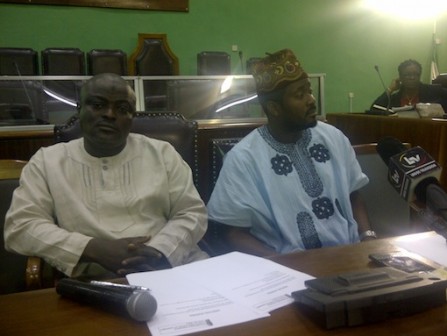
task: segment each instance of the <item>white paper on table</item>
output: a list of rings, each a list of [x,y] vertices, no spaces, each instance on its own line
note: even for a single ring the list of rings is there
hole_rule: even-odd
[[[431,260],[443,266],[447,266],[447,245],[446,240],[443,236],[437,235],[431,235],[424,237],[419,237],[415,238],[411,236],[404,236],[396,239],[395,245],[402,248]]]
[[[147,324],[151,332],[152,336],[169,336],[180,335],[248,321],[269,316],[269,314],[263,314],[231,300],[211,290],[196,283],[174,269],[160,271],[137,273],[128,275],[127,277],[130,284],[138,284],[147,287],[151,289],[151,294],[156,298],[158,306],[157,311],[151,321]]]
[[[258,310],[265,312],[269,312],[294,302],[290,295],[293,291],[304,289],[304,281],[314,278],[309,275],[286,267],[267,259],[238,252],[233,252],[224,255],[212,258],[195,263],[178,267],[180,271],[187,270],[188,276],[196,282],[208,287],[222,294],[227,297]]]
[[[303,281],[314,278],[306,274],[291,269],[266,259],[237,252],[233,252],[228,254],[161,271],[135,273],[127,275],[128,282],[133,285],[137,285],[150,288],[158,304],[158,309],[152,320],[148,322],[148,326],[153,336],[172,336],[185,334],[243,322],[269,316],[268,312],[294,302],[289,293],[305,288]]]

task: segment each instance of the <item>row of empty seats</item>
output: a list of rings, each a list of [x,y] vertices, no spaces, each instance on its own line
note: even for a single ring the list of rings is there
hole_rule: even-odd
[[[159,55],[154,55],[154,49],[152,45],[150,55],[154,58],[154,62],[140,63],[141,54],[130,59],[133,63],[128,68],[128,58],[126,53],[119,49],[93,49],[86,53],[78,48],[48,48],[40,52],[40,63],[38,52],[30,48],[0,48],[0,75],[17,76],[36,76],[41,75],[56,76],[60,75],[73,76],[94,75],[106,72],[116,73],[123,76],[132,75],[178,75],[178,60],[165,62],[161,59],[165,58],[169,60],[176,59],[175,55],[166,55],[162,49],[158,49]],[[205,51],[197,54],[197,75],[231,75],[231,58],[228,53],[217,51]],[[251,58],[246,63],[246,72],[251,74],[251,65],[259,58]]]
[[[197,54],[197,75],[231,75],[231,59],[229,54],[225,52],[215,51],[205,51]],[[253,65],[261,59],[260,57],[250,57],[246,62],[245,67],[246,65],[245,72],[247,74],[251,74]],[[241,64],[243,62],[241,57]]]
[[[77,48],[48,48],[40,52],[41,64],[41,70],[39,67],[39,57],[38,52],[30,48],[0,48],[0,75],[20,76],[53,75],[93,75],[104,72],[112,72],[121,75],[128,75],[127,66],[127,57],[126,53],[118,49],[94,49],[85,54],[85,52]]]

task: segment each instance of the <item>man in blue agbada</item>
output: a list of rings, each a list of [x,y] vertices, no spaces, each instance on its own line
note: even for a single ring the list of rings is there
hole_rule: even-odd
[[[350,142],[337,128],[317,120],[316,104],[308,76],[291,50],[285,49],[265,57],[254,66],[253,75],[256,82],[258,97],[268,119],[268,124],[253,131],[243,139],[226,155],[222,169],[208,204],[209,220],[226,227],[226,241],[231,249],[261,256],[322,247],[353,243],[375,237],[375,233],[371,230],[366,209],[358,190],[368,183],[368,178],[362,172]]]

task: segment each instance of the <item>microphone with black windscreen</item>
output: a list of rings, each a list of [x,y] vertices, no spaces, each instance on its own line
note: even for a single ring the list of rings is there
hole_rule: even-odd
[[[148,321],[153,317],[157,309],[157,300],[150,294],[149,290],[139,287],[115,284],[104,285],[97,283],[89,283],[69,278],[65,278],[58,281],[56,288],[56,292],[60,295],[82,303],[89,304],[108,311],[129,317],[137,321],[143,322]]]
[[[406,201],[411,202],[417,200],[427,207],[435,216],[439,216],[442,220],[438,220],[434,217],[427,221],[430,227],[438,233],[447,238],[447,194],[442,188],[439,182],[439,178],[441,173],[441,168],[437,162],[424,150],[420,147],[415,147],[408,149],[398,140],[392,137],[385,137],[380,140],[377,145],[377,150],[382,159],[388,167],[388,179],[390,183],[394,188]]]
[[[384,137],[377,143],[377,151],[385,163],[388,167],[388,180],[394,188],[406,201],[411,202],[417,199],[415,191],[418,186],[418,192],[428,180],[432,184],[438,181],[441,173],[441,168],[437,162],[424,150],[419,146],[408,149],[398,140],[392,137]]]
[[[388,166],[390,161],[391,157],[395,155],[403,152],[408,149],[402,142],[395,138],[391,137],[384,137],[378,141],[376,149],[379,155],[386,165]]]

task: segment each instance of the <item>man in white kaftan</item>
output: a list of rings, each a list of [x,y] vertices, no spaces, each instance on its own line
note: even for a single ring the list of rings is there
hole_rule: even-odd
[[[169,143],[129,133],[132,120],[135,113],[135,95],[125,80],[115,74],[100,74],[91,79],[82,87],[79,111],[83,138],[40,149],[23,169],[19,186],[14,193],[12,203],[6,217],[5,228],[5,245],[7,249],[21,254],[41,257],[62,272],[71,277],[83,276],[94,277],[113,274],[121,276],[131,272],[144,271],[175,266],[209,257],[197,245],[207,229],[207,216],[206,209],[193,183],[191,169]]]
[[[284,49],[267,56],[253,65],[253,72],[259,101],[268,119],[268,123],[248,135],[228,153],[207,206],[210,220],[224,229],[224,237],[230,249],[263,256],[300,250],[352,243],[376,237],[370,227],[365,205],[358,190],[368,183],[368,178],[362,173],[349,140],[338,130],[317,120],[317,108],[308,76],[291,50]]]
[[[355,154],[348,140],[340,131],[329,125],[319,122],[316,127],[307,129],[297,143],[287,144],[278,143],[270,134],[267,126],[263,126],[242,139],[225,157],[224,164],[208,205],[210,219],[220,223],[249,229],[251,234],[279,253],[358,242],[359,236],[356,222],[353,216],[349,194],[367,184],[368,179],[362,172],[356,159]]]

